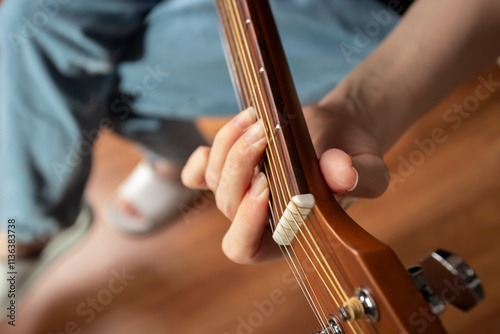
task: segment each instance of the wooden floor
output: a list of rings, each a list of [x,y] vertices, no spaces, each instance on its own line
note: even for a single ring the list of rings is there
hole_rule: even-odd
[[[184,334],[219,334],[282,333],[307,334],[317,330],[317,324],[297,286],[290,278],[286,264],[281,262],[255,266],[240,266],[227,261],[220,250],[221,239],[229,223],[217,211],[208,195],[199,200],[191,212],[152,236],[135,238],[120,235],[105,225],[101,212],[106,199],[139,159],[129,142],[107,134],[96,144],[94,165],[87,193],[95,212],[95,221],[90,233],[84,241],[51,268],[33,289],[18,315],[16,329],[0,324],[0,333],[39,333],[144,334],[167,333]],[[497,333],[500,326],[500,178],[500,87],[490,87],[494,92],[470,114],[446,121],[443,116],[454,103],[469,103],[469,108],[474,108],[475,90],[480,81],[475,79],[446,100],[407,134],[386,157],[394,177],[389,190],[380,199],[359,201],[348,211],[357,222],[380,239],[392,246],[406,265],[412,265],[422,256],[439,247],[453,251],[464,257],[484,281],[486,300],[473,311],[465,314],[449,307],[441,317],[449,333]],[[445,130],[446,140],[431,146],[432,131],[437,128]],[[486,80],[491,74],[495,82],[500,82],[500,70],[492,67],[482,75]],[[415,144],[417,139],[428,144],[426,153]],[[279,300],[270,298],[281,293]]]

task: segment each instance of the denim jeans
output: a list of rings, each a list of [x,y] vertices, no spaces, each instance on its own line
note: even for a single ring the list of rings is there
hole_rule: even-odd
[[[4,0],[0,8],[0,134],[0,199],[1,227],[6,228],[8,218],[17,219],[17,241],[27,242],[50,235],[73,222],[79,210],[83,191],[90,170],[92,146],[100,129],[110,129],[133,140],[155,155],[182,162],[203,141],[191,120],[202,115],[230,115],[238,110],[218,33],[217,15],[212,0]],[[275,0],[271,2],[301,102],[310,103],[318,100],[330,90],[387,35],[398,21],[398,15],[374,0]]]

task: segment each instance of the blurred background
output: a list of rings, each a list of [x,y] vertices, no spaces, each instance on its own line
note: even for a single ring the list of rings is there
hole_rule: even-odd
[[[300,290],[291,278],[285,261],[252,266],[236,265],[225,258],[219,246],[229,223],[217,210],[209,194],[202,196],[191,209],[163,229],[150,236],[138,237],[125,236],[111,229],[104,223],[102,215],[103,203],[140,160],[132,144],[112,134],[104,134],[95,145],[91,179],[85,192],[95,214],[90,234],[72,251],[56,262],[32,289],[18,314],[16,328],[0,323],[0,333],[29,333],[152,334],[156,333],[215,334],[282,333],[306,334],[317,331],[317,323]],[[438,248],[447,249],[463,257],[483,281],[486,295],[484,302],[468,313],[463,313],[449,306],[441,318],[449,333],[499,333],[500,288],[498,284],[500,273],[500,176],[500,90],[491,86],[491,94],[486,100],[478,100],[476,88],[482,82],[476,78],[452,94],[410,130],[386,156],[393,178],[386,193],[378,199],[357,201],[348,211],[357,223],[394,249],[406,266],[416,264],[420,258]],[[199,119],[198,124],[207,138],[211,138],[224,119]],[[474,110],[450,119],[445,116],[454,105],[467,103],[479,101]],[[496,82],[500,81],[500,69],[493,65],[481,75]],[[445,133],[425,150],[420,143],[432,141],[434,129],[442,129]]]

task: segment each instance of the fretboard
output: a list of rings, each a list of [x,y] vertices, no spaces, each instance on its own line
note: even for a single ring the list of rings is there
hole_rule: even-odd
[[[294,195],[309,193],[309,189],[301,162],[305,158],[300,156],[297,146],[301,146],[306,154],[313,153],[307,159],[316,159],[302,113],[301,106],[295,90],[290,72],[269,5],[266,1],[224,0],[218,0],[217,4],[225,40],[226,54],[234,86],[238,93],[241,107],[246,108],[252,106],[264,124],[268,145],[263,163],[263,168],[268,178],[271,191],[271,210],[276,219],[280,217]]]

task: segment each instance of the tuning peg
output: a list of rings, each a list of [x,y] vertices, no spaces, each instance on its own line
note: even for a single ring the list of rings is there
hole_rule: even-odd
[[[435,294],[433,290],[430,286],[427,280],[421,267],[419,266],[414,266],[408,269],[408,273],[428,303],[431,311],[436,315],[441,314],[445,310],[446,306],[445,302],[437,295]]]
[[[408,269],[409,274],[427,301],[433,313],[438,314],[444,311],[445,307],[445,301],[450,303],[462,310],[467,310],[471,308],[481,301],[484,297],[481,281],[475,274],[474,270],[469,266],[459,257],[451,253],[444,250],[439,249],[428,256],[420,260],[420,266],[416,266]]]
[[[313,334],[344,334],[344,332],[339,322],[334,316],[330,315],[329,315],[327,320],[324,326],[324,328],[315,333],[310,333]]]
[[[473,307],[484,298],[484,294],[481,281],[476,275],[473,269],[464,262],[462,258],[444,250],[438,249],[430,255],[420,260],[420,264],[429,284],[436,295],[440,296],[440,298],[463,310],[467,310]]]

